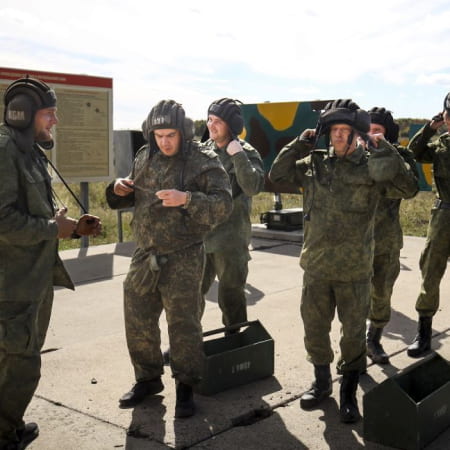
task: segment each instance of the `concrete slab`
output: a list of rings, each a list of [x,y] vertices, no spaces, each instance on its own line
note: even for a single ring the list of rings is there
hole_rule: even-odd
[[[298,399],[312,382],[312,366],[306,362],[303,344],[303,329],[299,314],[302,271],[298,263],[302,241],[286,240],[286,236],[273,232],[253,237],[248,285],[249,320],[259,319],[275,341],[275,369],[274,376],[210,396],[197,396],[198,414],[191,419],[175,420],[173,416],[175,401],[174,383],[168,369],[163,377],[165,391],[132,410],[122,410],[117,407],[118,398],[131,387],[134,380],[125,342],[122,305],[122,286],[134,247],[132,242],[62,252],[62,256],[77,285],[76,292],[56,289],[53,315],[44,349],[41,382],[25,418],[39,422],[42,436],[28,447],[33,450],[124,448],[130,450],[173,448],[241,449],[322,449],[385,448],[363,441],[362,422],[353,426],[339,424],[337,415],[338,377],[333,367],[334,396],[318,410],[307,412],[300,410]],[[361,406],[362,394],[415,361],[406,356],[406,348],[415,334],[417,320],[414,305],[420,285],[418,261],[425,239],[406,237],[401,257],[402,269],[394,291],[392,318],[383,338],[384,349],[391,355],[391,365],[384,367],[370,365],[367,375],[363,376],[358,394]],[[439,349],[450,344],[449,306],[446,300],[450,291],[450,279],[447,275],[441,285],[443,304],[433,323],[433,349]],[[208,295],[203,324],[204,331],[221,327],[221,314],[216,302],[217,286],[213,285]],[[335,321],[331,335],[334,350],[338,354],[339,324]],[[168,345],[165,317],[161,316],[162,348]],[[447,431],[428,448],[439,450],[444,435],[449,438]]]

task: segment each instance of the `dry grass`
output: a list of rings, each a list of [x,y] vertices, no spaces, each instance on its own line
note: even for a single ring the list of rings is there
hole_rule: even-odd
[[[97,215],[102,218],[103,230],[102,235],[90,241],[90,245],[97,245],[118,242],[118,218],[117,211],[110,210],[105,199],[105,190],[107,183],[89,183],[90,213]],[[403,201],[401,208],[401,221],[405,235],[425,236],[431,207],[435,195],[430,192],[421,192],[413,199]],[[261,193],[253,198],[252,223],[260,223],[260,214],[274,208],[274,197],[272,193]],[[69,209],[69,215],[73,217],[79,217],[79,208],[75,202],[62,184],[55,184],[54,188],[59,198]],[[302,196],[294,194],[281,194],[283,209],[302,207]],[[122,217],[123,241],[132,241],[132,234],[130,224],[132,213],[123,213]],[[60,249],[78,248],[80,244],[78,240],[62,240]],[[79,197],[79,184],[74,184],[69,186]]]

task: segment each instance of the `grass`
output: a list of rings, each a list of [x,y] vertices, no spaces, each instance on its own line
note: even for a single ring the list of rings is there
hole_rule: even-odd
[[[95,238],[90,239],[90,245],[98,245],[118,242],[118,212],[110,209],[106,202],[105,195],[106,182],[89,183],[89,191],[90,213],[98,216],[102,219],[103,230],[102,235]],[[429,192],[420,192],[415,198],[403,201],[401,205],[401,221],[403,229],[405,235],[425,237],[430,213],[435,193]],[[253,198],[252,223],[260,223],[260,214],[274,208],[274,194],[263,192]],[[62,184],[58,183],[53,186],[56,193],[62,203],[67,206],[69,210],[68,214],[72,217],[79,217],[79,207]],[[302,207],[302,196],[295,194],[281,194],[283,209]],[[122,214],[123,241],[133,241],[130,223],[133,213],[127,212]],[[60,250],[79,248],[80,244],[79,240],[61,240],[60,245]],[[79,198],[80,189],[78,184],[70,184],[71,188]]]

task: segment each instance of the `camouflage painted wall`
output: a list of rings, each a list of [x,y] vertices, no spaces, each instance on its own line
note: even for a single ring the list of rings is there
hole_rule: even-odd
[[[241,105],[245,123],[244,130],[240,137],[246,140],[258,150],[263,158],[266,175],[265,191],[284,193],[291,192],[298,192],[297,188],[287,185],[275,185],[268,180],[267,174],[276,156],[282,148],[300,134],[307,128],[315,128],[320,111],[330,100],[320,100],[305,102],[285,102],[250,104]],[[420,190],[431,190],[432,179],[431,168],[429,164],[425,165],[418,164],[418,169],[421,177]],[[410,138],[418,130],[411,127]],[[319,141],[319,146],[326,146],[325,140]]]

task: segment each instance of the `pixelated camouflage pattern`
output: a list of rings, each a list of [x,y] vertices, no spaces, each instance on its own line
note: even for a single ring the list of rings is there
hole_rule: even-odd
[[[264,187],[264,169],[261,157],[257,150],[243,140],[239,140],[244,151],[231,156],[226,152],[226,148],[218,148],[214,141],[210,139],[203,145],[217,153],[229,177],[233,196],[233,208],[230,217],[207,234],[205,238],[205,245],[208,256],[206,261],[205,274],[202,287],[202,314],[205,307],[205,296],[212,284],[216,275],[219,281],[218,290],[218,302],[222,312],[222,321],[225,326],[247,321],[245,286],[248,272],[248,263],[250,256],[248,248],[251,238],[251,222],[250,217],[252,205],[252,197],[260,192]]]
[[[339,373],[353,370],[364,371],[366,367],[366,344],[365,340],[366,326],[366,318],[368,313],[370,297],[370,279],[350,282],[342,282],[313,277],[305,271],[303,279],[302,294],[300,309],[305,331],[304,341],[308,360],[316,365],[330,364],[334,358],[334,353],[331,346],[330,335],[331,326],[336,310],[341,323],[340,356],[337,362],[337,369]]]
[[[446,270],[450,251],[450,210],[441,208],[433,207],[428,227],[425,247],[420,258],[420,266],[422,277],[422,284],[416,304],[416,309],[420,316],[433,316],[438,310],[440,300],[439,296],[440,284]],[[408,147],[413,151],[418,162],[432,163],[434,180],[438,199],[450,204],[450,133],[443,133],[437,140],[432,139],[437,132],[430,127],[428,123],[414,136]]]
[[[180,152],[170,158],[159,151],[150,157],[147,145],[136,156],[131,177],[137,186],[133,194],[126,197],[119,197],[113,193],[114,181],[107,187],[106,196],[110,207],[115,208],[134,207],[133,231],[137,247],[144,248],[153,248],[157,254],[167,254],[203,241],[205,234],[229,216],[232,205],[231,192],[228,178],[216,154],[205,149],[199,149],[198,144],[193,141],[186,152]],[[192,192],[192,197],[188,208],[162,206],[162,202],[156,196],[156,192],[163,189],[175,189]]]
[[[168,158],[160,152],[150,155],[146,145],[137,154],[131,176],[135,183],[135,192],[124,199],[113,193],[113,182],[107,187],[106,196],[111,207],[135,207],[133,229],[137,245],[124,286],[125,323],[128,346],[137,381],[152,379],[163,373],[163,362],[160,347],[159,319],[163,308],[166,315],[170,344],[172,374],[179,381],[192,385],[199,382],[203,368],[203,340],[200,319],[200,290],[205,261],[203,240],[207,231],[228,217],[232,207],[231,189],[227,174],[215,153],[192,143],[186,150]],[[192,194],[191,201],[186,209],[179,207],[163,207],[161,202],[156,196],[156,192],[162,189],[189,190]]]
[[[139,381],[152,379],[163,374],[159,321],[162,310],[165,310],[168,327],[172,375],[178,380],[193,386],[200,381],[204,361],[202,331],[200,321],[200,286],[203,273],[204,259],[204,249],[202,244],[197,244],[158,259],[159,270],[155,267],[151,260],[151,252],[137,248],[132,259],[129,272],[124,283],[124,306],[127,343],[136,378]]]
[[[391,298],[395,282],[400,272],[400,250],[403,246],[403,233],[400,222],[400,212],[401,199],[392,199],[381,196],[376,210],[374,234],[375,242],[375,247],[373,268],[372,287],[371,305],[369,314],[369,318],[375,327],[383,327],[389,322],[391,311]],[[403,147],[395,145],[396,149],[411,169],[410,174],[412,179],[416,179],[417,189],[419,189],[419,176],[412,152]],[[415,193],[410,192],[410,196],[404,198],[409,198],[415,195]]]
[[[36,389],[40,376],[40,351],[44,342],[50,318],[53,296],[53,285],[57,284],[73,289],[73,284],[58,255],[57,226],[53,219],[54,207],[51,196],[49,175],[37,149],[18,147],[14,130],[2,125],[0,129],[0,226],[0,448],[7,442],[17,438],[16,430],[24,426],[23,415]]]
[[[403,198],[416,192],[417,184],[411,176],[410,170],[394,147],[385,141],[380,142],[380,150],[389,149],[392,163],[399,170],[391,182],[376,183],[369,175],[368,161],[371,156],[360,146],[346,158],[337,158],[332,151],[316,150],[304,158],[306,144],[297,138],[282,150],[274,162],[269,175],[273,182],[291,182],[303,188],[305,221],[304,220],[304,242],[300,260],[301,267],[314,276],[330,280],[351,281],[368,279],[372,274],[372,266],[374,250],[374,220],[376,208],[381,195],[390,198]]]

